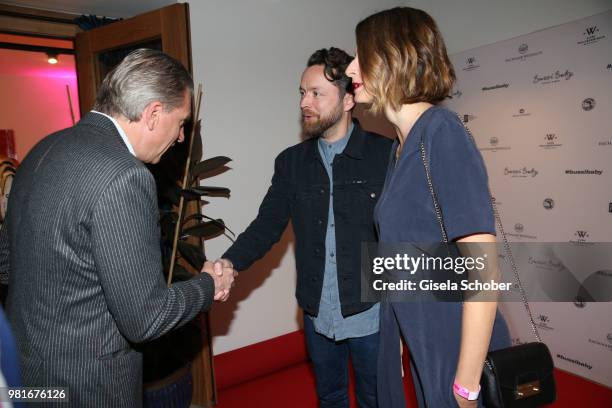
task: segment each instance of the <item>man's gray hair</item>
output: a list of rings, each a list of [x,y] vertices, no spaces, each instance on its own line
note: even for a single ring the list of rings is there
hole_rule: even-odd
[[[193,94],[193,81],[190,75],[180,62],[160,51],[141,48],[130,53],[110,72],[105,77],[99,90],[93,109],[114,117],[121,115],[132,121],[138,121],[147,105],[155,101],[161,101],[165,111],[170,111],[182,105],[184,100],[186,90]]]

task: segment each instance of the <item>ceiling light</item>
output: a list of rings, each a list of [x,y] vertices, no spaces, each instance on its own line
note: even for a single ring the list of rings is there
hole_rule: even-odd
[[[51,64],[57,64],[58,62],[58,57],[57,53],[49,52],[47,52],[48,59],[48,63]]]

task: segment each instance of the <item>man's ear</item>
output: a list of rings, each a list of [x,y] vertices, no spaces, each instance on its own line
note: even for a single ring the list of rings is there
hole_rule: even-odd
[[[159,120],[161,114],[163,110],[163,104],[159,101],[153,101],[146,106],[144,110],[142,115],[142,119],[148,130],[151,131],[155,128]]]
[[[355,107],[355,103],[353,94],[347,92],[344,96],[343,99],[343,109],[346,113],[350,111]]]

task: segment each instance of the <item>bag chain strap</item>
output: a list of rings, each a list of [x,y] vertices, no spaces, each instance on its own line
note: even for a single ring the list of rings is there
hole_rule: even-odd
[[[503,240],[504,250],[509,261],[519,288],[523,304],[527,313],[533,333],[538,341],[542,342],[541,338],[533,317],[527,298],[525,291],[521,282],[516,264],[500,218],[498,210],[494,200],[490,195],[490,202],[497,224],[498,228]],[[423,140],[421,138],[420,147],[421,158],[424,166],[428,185],[431,195],[437,219],[440,226],[443,242],[448,244],[448,237],[444,225],[441,211],[433,186],[432,179],[427,159],[426,152]],[[457,116],[467,132],[472,142],[476,147],[476,143],[472,133],[462,120],[458,114]]]

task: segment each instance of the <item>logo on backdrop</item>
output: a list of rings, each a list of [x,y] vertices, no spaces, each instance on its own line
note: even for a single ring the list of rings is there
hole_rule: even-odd
[[[539,147],[546,149],[552,149],[557,148],[563,146],[559,142],[557,135],[554,133],[549,133],[544,136],[544,144],[540,144]]]
[[[608,64],[607,65],[606,69],[612,71],[612,63]]]
[[[489,86],[482,87],[481,89],[483,92],[500,89],[508,88],[510,84],[506,83],[502,83],[504,84],[497,84]]]
[[[491,196],[491,199],[493,203],[497,206],[503,205],[504,204],[500,201],[495,198],[497,197]],[[612,203],[611,204],[612,206]]]
[[[535,168],[527,169],[529,168],[525,167],[517,169],[506,167],[505,167],[504,171],[504,175],[506,176],[510,176],[513,178],[531,178],[536,177],[539,173]]]
[[[528,112],[523,108],[521,108],[517,111],[519,112],[512,115],[512,116],[516,118],[516,117],[520,117],[529,116],[532,114]]]
[[[514,346],[518,345],[525,344],[525,342],[521,341],[520,337],[515,337],[511,339],[511,344]]]
[[[612,333],[608,333],[606,337],[605,344],[603,340],[598,340],[590,338],[588,339],[589,343],[595,344],[603,347],[610,351],[612,351]]]
[[[477,61],[477,59],[473,56],[471,56],[466,58],[464,68],[461,69],[464,71],[471,71],[476,70],[480,68],[480,66]]]
[[[581,169],[577,170],[569,169],[564,171],[566,175],[602,175],[603,171],[604,170],[592,169]]]
[[[553,73],[537,74],[534,75],[532,83],[535,84],[547,85],[548,84],[557,83],[563,80],[570,80],[574,76],[573,72],[566,69],[565,71],[557,70]]]
[[[575,307],[582,309],[583,308],[586,306],[586,302],[584,302],[583,298],[579,296],[578,295],[575,299],[574,303]]]
[[[610,202],[609,205],[609,213],[612,213],[612,202]]]
[[[521,239],[537,239],[537,237],[533,235],[523,233],[525,230],[525,226],[521,223],[516,223],[514,226],[514,231],[517,233],[509,233],[508,231],[507,235],[513,237]]]
[[[590,45],[598,42],[607,36],[600,34],[599,28],[595,25],[585,27],[582,33],[582,40],[577,42],[578,45]]]
[[[584,240],[589,237],[588,231],[582,230],[577,230],[575,234],[575,236],[579,238],[580,239]]]
[[[550,323],[550,319],[548,315],[546,315],[540,314],[536,320],[538,321],[537,326],[541,329],[543,329],[549,331],[555,330],[548,324]]]
[[[605,141],[600,141],[598,142],[598,146],[612,146],[612,140],[603,140]]]
[[[464,123],[467,123],[476,119],[477,117],[477,116],[470,114],[465,114],[461,116]]]
[[[455,99],[455,98],[459,99],[463,94],[462,90],[456,89],[450,96],[451,99]]]
[[[581,246],[590,246],[594,244],[590,240],[590,235],[588,231],[586,230],[576,230],[576,231],[573,236],[574,239],[570,239],[569,242],[576,245]]]
[[[531,256],[528,259],[528,263],[535,266],[536,268],[548,270],[559,271],[565,267],[562,262],[548,258],[538,258]]]
[[[592,369],[592,366],[591,365],[575,359],[569,358],[561,354],[556,354],[556,357],[567,362],[569,362],[579,366],[581,366],[590,370]]]
[[[612,271],[610,270],[600,270],[596,272],[595,271],[595,275],[602,276],[608,278],[612,278]]]
[[[535,56],[541,55],[543,53],[542,51],[528,52],[529,48],[528,44],[524,43],[518,46],[518,51],[519,55],[514,57],[506,58],[505,61],[506,62],[524,61],[529,58]]]
[[[512,148],[509,146],[500,146],[499,144],[500,142],[498,137],[494,136],[492,136],[489,140],[490,147],[483,147],[479,149],[482,151],[488,151],[495,152],[505,150],[509,150]]]
[[[549,198],[545,198],[543,202],[543,206],[546,210],[550,210],[553,209],[555,204],[553,199]]]
[[[582,101],[582,109],[585,111],[589,111],[593,110],[596,105],[596,103],[594,99],[592,98],[587,98]]]

